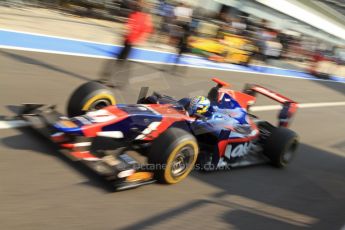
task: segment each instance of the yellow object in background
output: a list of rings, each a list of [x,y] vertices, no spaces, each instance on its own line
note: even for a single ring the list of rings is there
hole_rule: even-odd
[[[199,53],[204,55],[208,57],[212,61],[226,62],[238,64],[248,64],[251,56],[253,52],[257,51],[257,47],[253,45],[251,41],[240,36],[224,33],[224,39],[206,38],[202,38],[196,37],[192,38],[189,44],[192,49],[195,53]]]

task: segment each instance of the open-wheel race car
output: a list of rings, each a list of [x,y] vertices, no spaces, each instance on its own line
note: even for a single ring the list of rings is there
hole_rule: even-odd
[[[263,163],[270,163],[278,167],[283,167],[291,161],[298,145],[298,137],[296,133],[287,128],[291,119],[297,108],[297,103],[279,94],[258,85],[247,85],[242,92],[232,90],[226,82],[213,78],[217,85],[211,89],[204,99],[210,102],[207,113],[201,114],[191,114],[190,107],[194,102],[189,98],[178,99],[155,92],[148,96],[148,87],[142,87],[136,104],[117,104],[114,95],[108,88],[97,82],[88,82],[82,85],[72,94],[67,107],[67,116],[58,112],[54,106],[47,106],[39,104],[24,104],[19,116],[30,123],[31,127],[38,131],[58,146],[59,150],[73,160],[80,161],[100,175],[112,182],[117,190],[121,190],[136,187],[157,181],[162,183],[173,184],[182,180],[195,168],[202,170],[209,171],[232,167],[251,165]],[[255,103],[257,92],[283,104],[278,116],[279,123],[275,126],[255,116],[250,113],[250,106]],[[135,156],[139,157],[144,159],[137,160]]]
[[[253,44],[253,42],[244,37],[232,34],[224,33],[222,39],[195,37],[191,38],[189,44],[192,53],[198,54],[205,57],[211,61],[231,63],[235,64],[248,65],[251,60],[253,55],[258,52],[258,48]]]

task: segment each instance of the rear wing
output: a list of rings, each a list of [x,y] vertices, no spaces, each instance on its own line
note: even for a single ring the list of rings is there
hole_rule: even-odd
[[[229,89],[228,92],[233,94],[231,95],[240,98],[236,98],[243,108],[249,110],[251,105],[255,102],[255,98],[258,93],[276,101],[282,104],[282,108],[278,114],[278,118],[279,122],[278,125],[282,127],[288,127],[294,114],[296,113],[298,107],[298,103],[278,93],[261,86],[253,84],[246,84],[244,89],[241,94],[241,92],[234,91]],[[219,93],[220,92],[230,86],[230,84],[217,78],[212,78],[212,82],[213,81],[218,84],[215,87],[211,88],[208,94],[208,98],[212,101],[217,101]]]
[[[258,93],[276,101],[282,104],[282,108],[279,113],[278,116],[279,122],[279,126],[284,127],[288,127],[294,114],[296,113],[298,107],[298,103],[280,94],[268,89],[258,85],[248,84],[247,83],[243,91],[243,92],[252,96],[256,96],[257,94]]]

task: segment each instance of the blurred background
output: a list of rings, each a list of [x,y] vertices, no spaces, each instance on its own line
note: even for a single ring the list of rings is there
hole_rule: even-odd
[[[281,229],[338,229],[345,230],[345,27],[345,0],[168,0],[164,1],[154,0],[0,0],[0,219],[1,229],[45,229],[120,229],[124,230],[139,229]],[[113,89],[118,102],[135,103],[141,86],[149,86],[151,90],[175,97],[205,95],[214,85],[210,78],[216,77],[230,83],[233,89],[240,90],[247,83],[258,84],[287,96],[300,103],[300,107],[291,127],[301,136],[301,145],[297,156],[287,169],[278,170],[266,165],[222,172],[208,173],[193,172],[185,181],[172,186],[152,185],[119,193],[111,193],[111,188],[92,173],[57,153],[54,147],[44,143],[42,139],[24,128],[14,129],[24,123],[20,120],[12,120],[20,104],[33,102],[57,105],[58,111],[64,111],[69,97],[78,86],[88,81],[98,80],[107,62],[114,72],[113,81],[123,76],[129,83],[124,90]],[[259,97],[255,114],[267,121],[277,122],[276,102]],[[130,36],[134,45],[131,61],[123,63],[121,72],[114,64],[121,48]],[[137,33],[141,17],[134,17],[139,10],[138,2],[150,25],[140,27],[145,30],[140,37]],[[174,57],[180,65],[173,65]],[[132,48],[129,43],[127,52]]]
[[[168,0],[147,0],[145,6],[145,12],[152,14],[154,27],[153,35],[142,45],[170,51],[174,51],[184,37],[188,47],[183,52],[197,54],[214,61],[246,65],[254,63],[258,65],[266,64],[284,68],[303,70],[319,77],[325,77],[332,75],[345,77],[345,53],[344,38],[345,30],[342,24],[345,20],[345,3],[339,0],[307,1],[233,0],[190,0],[186,1]],[[50,10],[61,14],[102,21],[103,25],[115,29],[104,35],[110,39],[102,38],[103,34],[97,33],[98,37],[96,40],[115,41],[119,40],[125,31],[121,24],[125,23],[130,14],[135,10],[136,1],[128,0],[2,0],[1,5],[13,8],[32,8],[38,10]],[[41,26],[41,32],[46,32],[45,28]],[[1,24],[6,25],[6,20]],[[34,17],[30,13],[28,17]]]
[[[318,0],[308,1],[286,0],[277,1],[259,0],[191,0],[180,1],[176,0],[146,0],[144,11],[151,14],[154,27],[153,33],[141,46],[170,51],[175,51],[179,49],[185,53],[193,53],[217,62],[225,62],[247,66],[251,64],[262,65],[270,65],[278,67],[300,70],[310,73],[316,76],[326,78],[330,75],[345,77],[345,42],[344,38],[345,28],[342,23],[345,19],[345,4],[340,0]],[[55,23],[48,23],[51,14],[55,14],[79,18],[78,20],[92,20],[109,29],[102,33],[87,27],[88,25],[79,24],[79,38],[90,39],[87,34],[93,34],[91,39],[103,42],[119,42],[126,31],[123,25],[135,8],[137,1],[128,0],[2,0],[0,5],[14,9],[19,10],[13,21],[9,18],[1,19],[2,27],[24,27],[35,32],[46,32],[62,34],[56,30],[64,30],[64,26],[56,24],[59,18],[55,18]],[[49,17],[44,22],[38,21],[40,26],[33,20],[34,14],[30,13],[26,15],[19,9],[30,9]],[[74,32],[73,37],[77,36],[73,27],[64,31]],[[17,20],[21,13],[22,20]],[[181,43],[186,47],[181,50]],[[36,24],[37,28],[33,28]]]

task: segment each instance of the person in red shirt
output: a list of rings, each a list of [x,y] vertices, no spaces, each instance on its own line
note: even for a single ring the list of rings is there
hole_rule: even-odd
[[[123,46],[124,46],[120,53],[118,57],[119,60],[126,60],[128,57],[130,53],[132,46],[141,42],[143,42],[152,31],[153,30],[152,25],[151,15],[146,13],[142,11],[144,2],[140,0],[137,6],[137,10],[130,14],[126,27],[127,28],[127,32],[124,38],[124,42]]]
[[[117,60],[115,63],[112,61],[107,63],[104,73],[102,75],[100,82],[104,84],[113,87],[115,86],[109,82],[113,73],[115,69],[119,72],[125,72],[121,70],[123,70],[125,66],[124,63],[128,58],[131,52],[133,46],[145,41],[149,34],[152,33],[153,29],[151,15],[143,11],[145,2],[141,0],[136,3],[134,7],[134,11],[129,16],[126,26],[127,31],[124,37],[123,43],[123,47],[120,52],[117,56]]]

